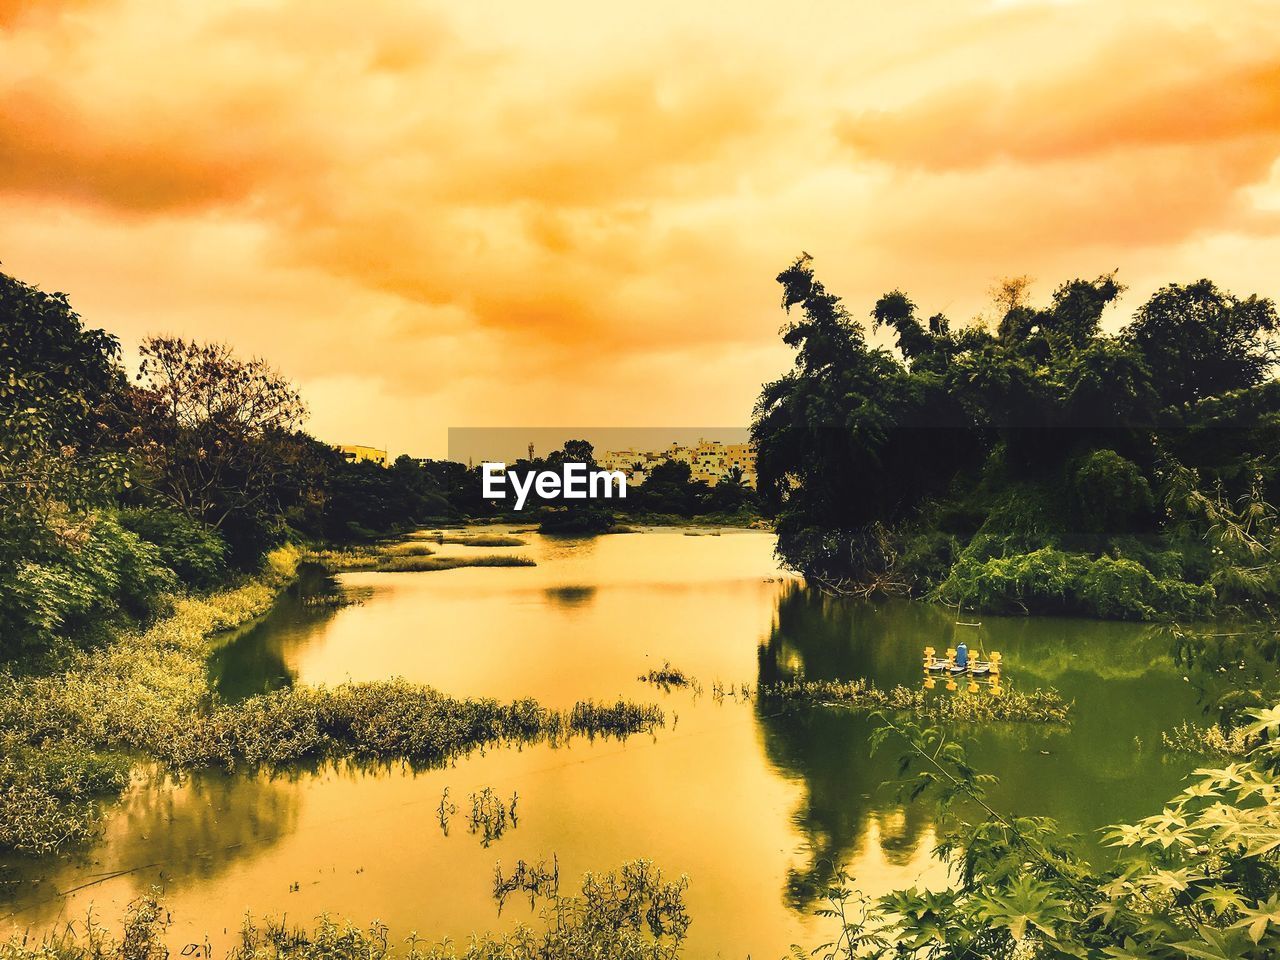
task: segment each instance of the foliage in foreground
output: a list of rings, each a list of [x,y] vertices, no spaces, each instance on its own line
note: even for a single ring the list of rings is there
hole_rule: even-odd
[[[1069,957],[1123,960],[1240,960],[1275,957],[1280,950],[1280,708],[1257,711],[1246,733],[1253,743],[1244,762],[1196,771],[1191,784],[1158,812],[1135,823],[1108,828],[1105,839],[1118,853],[1115,864],[1101,869],[1089,864],[1051,819],[1006,817],[986,804],[984,787],[990,780],[970,767],[962,747],[939,730],[889,724],[881,729],[879,742],[897,730],[911,745],[903,788],[912,795],[935,793],[946,829],[938,853],[953,859],[956,885],[941,891],[904,890],[889,894],[844,933],[869,956],[945,960],[967,957],[1031,960]],[[961,812],[969,808],[982,818],[968,823]]]
[[[432,944],[413,934],[401,950],[390,943],[388,927],[376,922],[364,929],[323,915],[310,930],[272,920],[261,924],[246,918],[237,944],[228,953],[229,960],[385,960],[395,956],[410,960],[534,960],[538,958],[608,958],[612,960],[669,960],[678,956],[690,922],[684,902],[687,878],[668,882],[650,861],[636,859],[604,875],[585,874],[578,896],[560,895],[554,880],[549,889],[530,885],[530,899],[545,898],[540,926],[520,925],[511,934],[478,934],[463,946],[447,941]],[[172,918],[153,894],[130,905],[122,936],[118,939],[100,924],[70,925],[37,941],[16,938],[0,945],[0,960],[159,960],[168,955],[163,940]]]

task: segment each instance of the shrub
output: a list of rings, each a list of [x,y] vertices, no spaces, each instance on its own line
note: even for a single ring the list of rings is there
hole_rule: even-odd
[[[1150,620],[1160,615],[1187,618],[1207,617],[1216,596],[1212,586],[1191,584],[1177,579],[1158,579],[1137,561],[1107,557],[1094,558],[1046,547],[1029,553],[980,561],[963,557],[936,591],[936,598],[973,608],[998,612],[1031,610],[1133,620]]]
[[[1105,534],[1126,532],[1132,529],[1136,522],[1151,516],[1154,504],[1152,492],[1146,479],[1135,464],[1109,449],[1099,449],[1082,458],[1073,475],[1073,493],[1084,527],[1092,532]]]
[[[158,548],[160,560],[173,571],[184,584],[199,589],[209,589],[217,585],[226,575],[226,544],[218,533],[205,525],[173,510],[155,507],[126,509],[118,516],[122,526]]]
[[[21,562],[7,583],[0,583],[0,655],[13,655],[24,650],[48,649],[61,637],[76,642],[100,633],[123,614],[147,622],[164,608],[167,596],[178,584],[171,570],[163,563],[160,549],[125,528],[110,514],[99,514],[64,532],[57,547],[38,558]]]

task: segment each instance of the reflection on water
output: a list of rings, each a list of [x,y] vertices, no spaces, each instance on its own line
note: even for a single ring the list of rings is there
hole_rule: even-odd
[[[117,810],[91,862],[42,865],[46,889],[67,890],[116,869],[157,864],[41,905],[34,893],[18,905],[18,923],[43,923],[61,909],[77,915],[92,901],[109,917],[143,886],[160,879],[175,917],[174,943],[210,937],[223,945],[246,909],[306,920],[325,911],[439,937],[505,928],[530,915],[512,901],[499,919],[489,898],[495,864],[558,858],[564,878],[650,856],[670,875],[690,875],[690,955],[779,956],[790,943],[821,943],[829,931],[809,914],[834,864],[845,865],[866,893],[942,881],[943,869],[929,856],[936,839],[929,809],[898,804],[879,784],[896,773],[894,750],[868,756],[869,719],[834,709],[780,711],[739,697],[720,700],[682,688],[664,694],[636,678],[667,660],[704,685],[770,682],[802,674],[814,678],[870,677],[882,685],[918,683],[921,649],[952,645],[963,629],[971,647],[1003,652],[1008,682],[1028,688],[1052,684],[1077,704],[1071,729],[1019,726],[971,731],[975,760],[1002,779],[991,800],[1010,813],[1054,816],[1078,832],[1144,813],[1172,791],[1188,765],[1162,761],[1158,732],[1197,711],[1192,692],[1136,626],[1063,620],[989,620],[980,628],[960,628],[944,609],[909,603],[870,604],[827,597],[779,574],[772,556],[773,537],[752,531],[705,538],[652,532],[581,540],[524,535],[526,546],[494,549],[535,558],[533,568],[469,568],[422,574],[351,573],[338,578],[343,591],[360,593],[362,606],[312,606],[304,597],[323,583],[306,583],[261,622],[222,643],[209,666],[220,691],[230,698],[281,685],[404,677],[460,696],[531,697],[562,709],[585,697],[655,700],[668,712],[669,726],[652,737],[490,750],[437,771],[325,769],[283,778],[203,776],[180,787],[137,791]],[[441,831],[435,813],[446,787],[456,803],[485,788],[520,797],[520,826],[485,847],[464,830]],[[478,549],[445,544],[441,553]]]
[[[85,855],[76,855],[56,864],[25,862],[16,863],[16,876],[32,881],[18,886],[18,896],[6,906],[17,911],[23,923],[40,926],[67,919],[84,919],[81,907],[93,903],[110,918],[117,917],[129,901],[157,885],[222,882],[243,861],[257,857],[297,828],[299,800],[296,784],[259,775],[233,777],[217,771],[198,773],[177,784],[153,770],[144,783],[130,790],[114,809],[100,843]]]

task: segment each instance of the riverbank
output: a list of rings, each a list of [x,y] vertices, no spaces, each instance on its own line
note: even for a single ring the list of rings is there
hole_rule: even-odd
[[[136,760],[154,760],[170,771],[212,767],[270,767],[343,758],[435,765],[479,747],[505,742],[564,741],[576,735],[623,737],[664,724],[663,711],[650,705],[580,701],[570,710],[550,710],[527,698],[504,704],[488,698],[454,699],[425,686],[395,680],[327,687],[291,687],[230,704],[221,702],[209,684],[206,663],[213,637],[264,615],[295,576],[303,552],[290,545],[269,553],[262,574],[243,584],[203,596],[176,598],[172,613],[145,630],[123,632],[100,647],[70,652],[57,669],[36,675],[0,673],[0,793],[5,799],[5,816],[0,819],[0,852],[48,855],[90,839],[104,814],[104,802],[122,794]]]
[[[102,816],[102,801],[118,794],[128,785],[132,756],[152,754],[210,702],[204,663],[210,636],[240,626],[267,612],[295,575],[301,552],[290,546],[269,553],[262,573],[248,582],[203,596],[185,596],[175,600],[172,613],[146,630],[124,631],[102,647],[73,651],[59,668],[42,675],[0,674],[0,792],[6,797],[6,815],[0,819],[0,850],[44,855],[90,838]]]

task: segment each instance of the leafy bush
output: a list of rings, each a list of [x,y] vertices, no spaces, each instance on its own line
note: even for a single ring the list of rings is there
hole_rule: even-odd
[[[1213,586],[1191,584],[1177,579],[1158,579],[1137,561],[1107,557],[1094,558],[1046,547],[1034,552],[979,561],[966,557],[961,559],[935,593],[943,601],[989,610],[1021,612],[1036,610],[1118,619],[1151,620],[1162,614],[1188,618],[1207,617],[1215,597]]]
[[[60,638],[75,640],[100,634],[123,614],[147,622],[164,608],[167,596],[176,586],[176,578],[162,560],[161,549],[122,527],[112,514],[100,513],[64,530],[59,546],[38,557],[21,562],[8,583],[0,583],[0,654],[13,655],[23,650],[47,649]]]
[[[199,589],[211,589],[226,576],[226,544],[217,532],[177,511],[155,507],[125,509],[120,512],[119,519],[122,526],[158,548],[161,562],[170,568],[184,584]]]
[[[1034,960],[1069,957],[1242,960],[1276,957],[1280,945],[1280,708],[1257,710],[1241,735],[1247,745],[1244,759],[1223,769],[1197,769],[1192,783],[1159,811],[1134,823],[1109,827],[1104,839],[1118,854],[1114,863],[1098,869],[1085,859],[1075,838],[1065,836],[1051,819],[1004,816],[987,802],[985,786],[995,778],[978,774],[970,765],[963,747],[940,729],[889,723],[876,734],[879,743],[895,731],[906,739],[911,751],[902,761],[904,792],[935,795],[951,826],[936,850],[941,858],[956,857],[955,886],[941,890],[900,890],[881,898],[872,912],[859,921],[858,938],[880,949],[859,955],[918,960],[970,957],[1024,958]],[[984,818],[971,824],[962,818],[971,810]]]
[[[1082,458],[1073,475],[1073,492],[1084,528],[1094,533],[1113,534],[1127,532],[1152,513],[1154,501],[1149,483],[1135,464],[1109,449],[1099,449]]]

